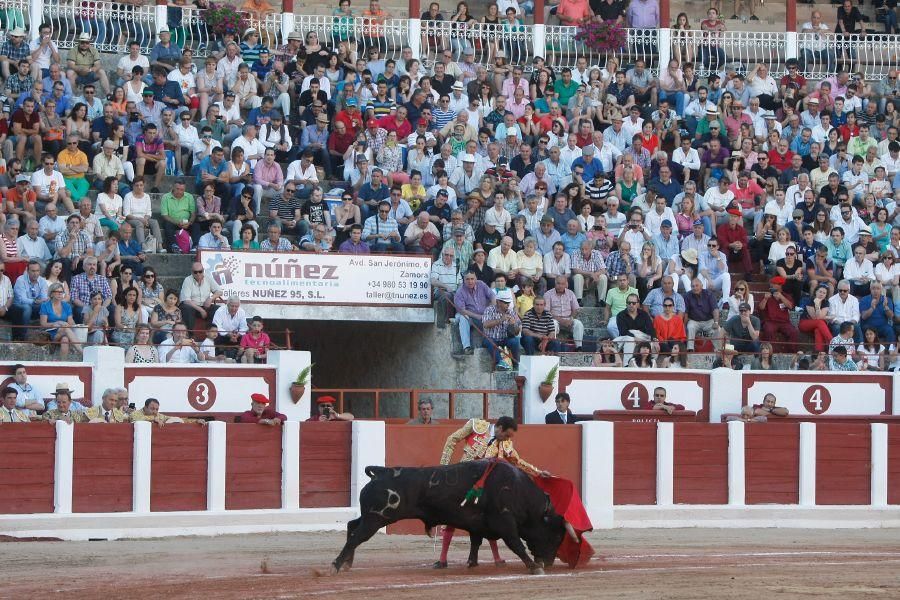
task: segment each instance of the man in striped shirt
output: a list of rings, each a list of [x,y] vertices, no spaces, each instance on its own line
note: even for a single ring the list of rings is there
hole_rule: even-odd
[[[522,319],[521,341],[526,354],[531,355],[550,352],[557,352],[562,349],[556,335],[556,327],[554,319],[546,309],[546,300],[539,296],[534,299],[533,307],[526,312]]]

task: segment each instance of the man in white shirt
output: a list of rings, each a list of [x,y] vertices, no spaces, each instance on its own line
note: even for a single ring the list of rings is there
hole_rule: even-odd
[[[829,299],[829,308],[827,317],[831,331],[835,336],[839,333],[841,324],[845,322],[850,322],[854,323],[857,334],[861,339],[861,333],[859,329],[860,315],[859,302],[857,298],[850,294],[850,282],[846,280],[841,280],[838,284],[837,289],[837,293]]]
[[[244,160],[250,164],[251,169],[256,166],[257,161],[264,157],[265,147],[257,137],[257,129],[255,125],[250,124],[246,124],[243,129],[243,134],[232,142],[232,150],[237,147],[244,149]]]
[[[318,80],[320,84],[320,89],[325,92],[326,95],[329,100],[331,99],[331,82],[325,74],[325,65],[320,63],[316,67],[314,73],[305,77],[302,83],[300,92],[301,94],[308,89],[310,82],[314,79]]]
[[[706,192],[704,197],[708,206],[714,213],[716,220],[713,224],[714,229],[717,225],[718,221],[727,221],[726,210],[728,206],[734,199],[734,194],[729,188],[730,184],[727,177],[723,175],[719,180],[717,186],[711,186]]]
[[[228,298],[226,305],[219,307],[212,319],[212,324],[217,327],[219,336],[216,340],[217,349],[230,358],[234,358],[237,354],[241,337],[249,330],[247,313],[241,306],[240,300],[236,295]]]
[[[314,187],[318,185],[319,181],[311,153],[304,152],[300,159],[296,160],[289,164],[285,177],[284,182],[286,184],[292,181],[298,185],[297,192],[298,197],[303,198],[308,198]]]
[[[469,107],[469,98],[464,92],[465,87],[462,81],[456,81],[453,85],[451,89],[449,109],[450,111],[458,113],[466,112]],[[471,116],[469,119],[469,124],[473,124],[471,122]],[[477,123],[472,125],[477,128],[478,127]]]
[[[53,245],[57,235],[67,229],[66,219],[58,214],[57,204],[51,202],[45,206],[45,214],[39,219],[39,233],[49,245]]]
[[[605,141],[603,132],[599,131],[594,131],[592,135],[594,149],[595,147],[594,157],[600,161],[605,174],[609,174],[613,172],[617,161],[622,156],[622,152],[615,146]]]
[[[625,134],[629,140],[633,138],[633,136],[642,132],[643,120],[640,116],[640,108],[636,105],[631,107],[628,118],[623,121],[623,129],[626,133]]]
[[[39,234],[39,225],[38,221],[34,219],[30,219],[26,226],[26,233],[17,239],[18,256],[40,262],[42,269],[52,257],[52,255],[45,241]]]
[[[690,137],[686,136],[681,139],[681,145],[673,151],[672,157],[672,161],[682,167],[683,179],[685,183],[694,175],[698,175],[701,168],[700,157],[698,151],[691,146],[691,141]]]
[[[184,323],[178,323],[173,326],[171,336],[165,339],[158,347],[158,355],[161,363],[195,363],[200,362],[197,352],[198,346],[196,342],[187,335],[187,328]]]
[[[57,45],[51,40],[51,26],[43,22],[39,28],[39,36],[31,41],[29,47],[31,51],[30,57],[32,64],[32,70],[31,74],[35,81],[40,81],[49,76],[49,70],[51,63],[60,64],[61,60]]]
[[[694,129],[696,127],[696,123],[706,115],[707,110],[718,110],[716,104],[708,99],[708,89],[704,86],[700,86],[697,91],[697,98],[691,101],[685,108],[685,116],[688,120],[689,125],[692,121]]]
[[[139,66],[143,68],[145,74],[149,72],[150,67],[148,57],[140,53],[140,44],[133,40],[129,45],[129,53],[121,57],[117,64],[117,74],[118,76],[117,85],[121,86],[131,79],[132,75],[132,71],[135,66]]]

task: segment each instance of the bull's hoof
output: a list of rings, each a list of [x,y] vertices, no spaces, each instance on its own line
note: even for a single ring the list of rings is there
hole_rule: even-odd
[[[530,574],[535,575],[544,575],[544,569],[540,567],[536,566],[530,569]]]
[[[503,567],[506,566],[507,562],[504,560],[503,559],[499,559],[494,561],[495,566],[499,567]]]
[[[446,561],[442,561],[438,560],[433,564],[432,568],[435,569],[445,569],[448,567],[448,563]]]
[[[474,568],[478,566],[479,564],[477,560],[471,560],[467,561],[467,567],[470,568]]]

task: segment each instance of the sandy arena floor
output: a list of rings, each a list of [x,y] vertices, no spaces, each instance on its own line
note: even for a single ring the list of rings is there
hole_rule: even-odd
[[[467,545],[463,539],[451,549],[451,568],[441,572],[429,568],[435,557],[431,540],[423,536],[376,536],[357,551],[354,569],[336,576],[321,576],[342,545],[343,536],[336,533],[283,534],[104,542],[0,542],[0,559],[5,575],[0,598],[20,599],[49,598],[182,598],[253,599],[286,598],[447,599],[486,596],[515,598],[618,598],[727,598],[761,600],[772,598],[900,599],[900,533],[896,530],[680,530],[617,530],[588,534],[600,556],[586,568],[573,571],[558,565],[544,576],[527,576],[523,565],[501,544],[506,567],[485,564],[475,569],[464,568]],[[490,559],[486,543],[481,550],[482,561]]]

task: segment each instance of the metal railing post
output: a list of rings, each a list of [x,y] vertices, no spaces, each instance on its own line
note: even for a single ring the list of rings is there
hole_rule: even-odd
[[[160,31],[163,27],[167,27],[167,5],[166,0],[156,0],[155,12],[156,32]]]
[[[543,23],[535,23],[533,26],[533,37],[532,41],[533,47],[533,56],[545,57],[546,47],[546,25]]]

